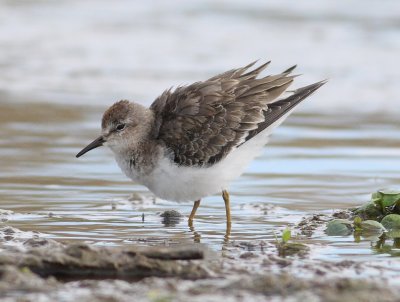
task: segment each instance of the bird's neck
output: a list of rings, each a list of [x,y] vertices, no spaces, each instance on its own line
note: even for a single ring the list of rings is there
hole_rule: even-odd
[[[153,139],[149,138],[130,146],[129,150],[127,150],[124,153],[116,154],[117,160],[119,163],[125,166],[125,169],[131,170],[131,172],[138,173],[145,175],[151,173],[158,161],[162,155],[162,150],[158,144]]]

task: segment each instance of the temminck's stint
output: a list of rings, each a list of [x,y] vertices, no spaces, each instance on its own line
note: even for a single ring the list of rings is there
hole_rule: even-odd
[[[148,109],[137,103],[122,100],[112,105],[103,115],[101,135],[77,154],[76,158],[95,148],[105,145],[112,150],[119,166],[126,175],[136,182],[145,186],[157,196],[164,199],[179,201],[195,201],[189,219],[191,225],[201,199],[221,191],[225,203],[227,224],[230,228],[231,220],[229,195],[226,189],[231,181],[239,176],[252,159],[257,156],[268,141],[273,129],[279,125],[299,103],[324,84],[323,81],[292,91],[289,96],[281,97],[296,76],[289,75],[295,66],[279,74],[256,78],[267,67],[268,62],[255,69],[248,71],[256,62],[243,67],[231,70],[203,81],[163,92]]]

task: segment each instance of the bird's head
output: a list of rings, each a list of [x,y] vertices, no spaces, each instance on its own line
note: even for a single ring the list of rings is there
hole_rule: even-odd
[[[150,132],[153,120],[153,116],[151,111],[140,105],[126,100],[122,100],[113,104],[110,108],[107,109],[103,115],[101,126],[102,130],[101,135],[79,152],[75,157],[79,157],[91,150],[104,145],[109,147],[114,153],[118,153],[123,152],[132,148],[139,142],[143,141]]]

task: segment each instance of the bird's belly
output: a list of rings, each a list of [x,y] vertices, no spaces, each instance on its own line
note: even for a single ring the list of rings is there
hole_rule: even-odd
[[[219,162],[209,167],[198,167],[178,166],[167,159],[161,159],[159,163],[150,175],[142,179],[142,184],[148,187],[154,194],[163,199],[178,201],[194,201],[220,192],[228,187],[231,181],[239,177],[243,172],[251,160],[259,154],[266,142],[265,138],[257,146],[244,144]]]
[[[206,168],[178,166],[170,161],[169,159],[161,159],[159,164],[150,175],[142,180],[144,185],[148,187],[155,195],[163,199],[178,201],[194,201],[219,192],[227,186],[227,184],[223,177],[219,176],[214,172],[215,168],[213,167]]]
[[[221,191],[224,187],[224,183],[223,179],[212,177],[215,173],[213,167],[207,168],[178,166],[167,158],[160,157],[151,171],[146,172],[129,165],[129,161],[122,157],[116,155],[116,160],[119,166],[124,173],[135,182],[145,186],[158,197],[163,199],[177,201],[194,201]]]

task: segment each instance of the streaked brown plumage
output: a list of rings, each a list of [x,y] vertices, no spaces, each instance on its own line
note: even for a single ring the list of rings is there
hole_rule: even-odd
[[[289,96],[281,97],[296,77],[291,74],[294,66],[279,74],[262,77],[258,76],[267,66],[269,62],[251,70],[255,63],[250,64],[242,68],[231,70],[204,81],[166,91],[160,95],[148,109],[135,102],[120,101],[111,106],[103,115],[102,124],[102,135],[77,154],[78,157],[95,148],[105,144],[113,151],[118,164],[128,177],[148,187],[153,193],[162,198],[176,200],[196,200],[189,219],[191,223],[202,198],[222,190],[225,203],[228,227],[230,230],[230,209],[229,194],[225,189],[233,179],[239,176],[251,159],[253,159],[267,142],[272,130],[286,118],[293,108],[325,83],[323,81],[292,91]]]
[[[180,87],[173,91],[167,90],[149,107],[155,112],[156,122],[154,133],[156,139],[163,141],[172,153],[174,162],[180,165],[190,166],[195,165],[199,166],[216,164],[230,152],[269,126],[306,97],[321,86],[323,82],[318,83],[296,90],[292,96],[279,101],[275,101],[289,86],[295,77],[290,75],[295,66],[278,75],[270,75],[257,80],[257,76],[268,66],[269,62],[253,70],[245,72],[256,63],[254,62],[244,67],[228,71],[202,82],[197,82],[188,86]]]

